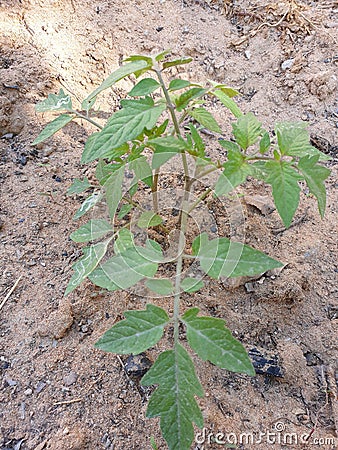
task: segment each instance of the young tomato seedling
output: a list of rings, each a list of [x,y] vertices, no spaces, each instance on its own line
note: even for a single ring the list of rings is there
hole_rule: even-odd
[[[173,297],[173,314],[150,302],[144,310],[126,311],[124,320],[117,323],[100,338],[95,347],[106,351],[121,354],[139,354],[156,345],[162,337],[165,329],[173,330],[172,347],[160,354],[141,382],[143,386],[158,385],[149,400],[147,411],[148,418],[159,416],[162,433],[170,449],[189,450],[194,437],[193,424],[203,428],[203,418],[195,397],[203,397],[203,389],[197,377],[188,347],[200,358],[230,371],[254,375],[255,371],[242,344],[231,335],[222,319],[200,315],[197,306],[182,312],[181,292],[194,293],[204,286],[203,278],[237,277],[258,275],[284,264],[257,250],[225,236],[210,237],[194,215],[208,197],[225,198],[249,176],[263,181],[272,186],[272,195],[278,212],[285,226],[289,228],[299,203],[300,183],[306,183],[310,192],[316,197],[320,214],[324,215],[326,199],[325,180],[331,172],[319,163],[329,158],[310,145],[305,123],[276,123],[273,140],[253,113],[243,114],[233,99],[239,92],[222,84],[212,83],[207,87],[181,79],[173,79],[167,84],[162,74],[171,68],[191,62],[191,58],[170,59],[169,51],[153,56],[132,56],[83,101],[80,109],[73,109],[71,97],[61,90],[36,106],[36,111],[63,111],[60,115],[50,122],[32,144],[44,141],[73,120],[87,120],[98,128],[86,141],[81,162],[87,164],[97,161],[96,170],[97,185],[92,186],[87,179],[74,181],[68,191],[68,195],[91,191],[76,213],[75,220],[90,212],[93,218],[70,235],[73,241],[88,244],[83,249],[83,255],[73,266],[74,273],[66,289],[66,296],[88,277],[96,285],[111,291],[128,289],[141,285],[142,293],[152,291],[154,296]],[[125,99],[120,101],[120,109],[112,114],[105,123],[97,122],[94,105],[99,94],[121,80],[131,76],[138,80]],[[231,140],[224,138],[222,128],[206,107],[211,97],[233,115]],[[206,130],[216,139],[215,144],[224,148],[217,159],[210,158],[202,134]],[[107,217],[98,216],[99,205],[107,205]],[[216,180],[206,187],[201,180],[216,174]],[[162,276],[165,267],[175,268],[171,278]],[[174,162],[176,174],[168,173],[164,169]],[[184,326],[186,337],[183,345],[180,326]],[[166,188],[172,198],[160,195]]]

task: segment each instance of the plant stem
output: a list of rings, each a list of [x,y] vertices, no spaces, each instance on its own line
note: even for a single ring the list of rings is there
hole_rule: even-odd
[[[172,119],[174,125],[175,133],[178,137],[182,137],[179,125],[175,112],[175,108],[171,101],[169,93],[165,85],[162,75],[161,70],[154,69],[157,75],[166,100],[167,106]],[[189,172],[187,160],[184,150],[181,153],[182,160],[184,171],[185,177],[185,181],[188,182],[189,178]]]
[[[85,120],[89,122],[101,130],[103,129],[103,127],[92,119],[86,116],[75,110],[71,110],[70,112],[76,115],[77,118],[80,118]]]
[[[189,214],[195,209],[198,204],[206,198],[213,189],[211,188],[207,188],[196,200],[189,208],[188,210],[188,214]]]
[[[158,213],[159,206],[158,201],[158,186],[159,172],[159,168],[155,170],[153,180],[152,190],[153,208],[155,213]]]
[[[178,255],[177,259],[175,280],[174,301],[174,313],[173,317],[174,327],[174,339],[175,345],[179,342],[179,320],[180,298],[180,289],[183,261],[183,254],[185,243],[185,235],[187,226],[188,214],[188,202],[192,183],[190,179],[186,154],[184,150],[181,151],[181,155],[185,178],[184,193],[181,206],[180,222],[180,234],[178,246]],[[182,137],[177,117],[175,112],[175,108],[171,101],[169,93],[165,85],[162,75],[161,70],[155,69],[156,73],[165,97],[168,109],[173,122],[175,133],[177,137]]]

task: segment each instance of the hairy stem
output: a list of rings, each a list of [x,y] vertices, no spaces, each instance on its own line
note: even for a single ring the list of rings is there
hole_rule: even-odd
[[[103,129],[103,127],[95,121],[92,119],[82,114],[78,111],[74,110],[71,110],[70,112],[76,115],[77,118],[80,118],[85,120],[89,122],[101,130]]]

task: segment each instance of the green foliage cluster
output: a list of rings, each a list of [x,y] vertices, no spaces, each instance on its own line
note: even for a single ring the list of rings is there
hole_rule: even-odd
[[[165,328],[172,326],[174,330],[173,347],[161,354],[142,380],[143,386],[158,385],[150,399],[147,411],[147,417],[160,417],[162,433],[170,449],[188,450],[193,440],[193,423],[202,428],[203,418],[195,397],[203,396],[203,390],[195,372],[194,364],[179,334],[179,325],[184,325],[188,347],[202,359],[230,371],[254,375],[254,369],[242,344],[232,336],[222,319],[199,315],[199,309],[195,307],[180,313],[180,292],[196,292],[204,286],[201,278],[184,277],[183,264],[190,261],[198,262],[202,271],[211,278],[256,275],[281,266],[280,262],[253,248],[225,237],[210,239],[206,232],[197,235],[187,252],[185,238],[190,212],[213,191],[216,197],[226,196],[250,176],[271,185],[274,202],[285,227],[289,227],[299,203],[301,183],[306,183],[310,192],[316,197],[320,214],[324,215],[326,199],[325,181],[330,171],[319,163],[328,158],[310,145],[305,122],[277,123],[272,137],[252,113],[243,114],[233,99],[239,93],[226,85],[213,83],[207,87],[181,79],[172,79],[167,85],[161,75],[166,69],[189,63],[191,58],[170,59],[167,51],[155,56],[132,56],[83,101],[80,110],[74,109],[72,99],[61,90],[35,106],[38,112],[53,111],[61,113],[48,124],[35,140],[34,145],[44,141],[73,120],[87,120],[96,126],[98,131],[89,136],[80,161],[85,164],[96,161],[97,185],[93,186],[87,179],[75,181],[68,190],[68,195],[90,192],[74,216],[75,220],[92,211],[99,202],[106,201],[110,219],[94,217],[71,234],[73,242],[88,244],[83,249],[83,255],[73,266],[73,275],[64,294],[69,294],[87,278],[96,285],[111,291],[130,288],[143,280],[148,289],[159,295],[172,296],[174,300],[174,312],[172,317],[161,307],[149,303],[145,310],[125,311],[125,318],[106,332],[96,344],[96,348],[119,354],[138,354],[154,346],[162,338]],[[144,245],[138,245],[129,217],[131,212],[140,209],[136,222],[137,229],[164,227],[158,204],[159,179],[163,165],[178,154],[185,185],[180,207],[178,252],[174,257],[167,258],[160,243],[148,238]],[[104,124],[96,122],[94,106],[99,94],[130,75],[138,80],[125,99],[121,100],[120,109],[112,114]],[[231,139],[223,138],[222,129],[205,105],[210,97],[216,99],[233,117]],[[209,130],[227,152],[225,163],[207,157],[206,146],[201,133],[203,129]],[[190,201],[190,193],[194,183],[211,173],[220,172],[216,183],[206,189],[194,203]],[[135,194],[145,188],[151,191],[153,203],[150,210],[141,209]],[[177,264],[174,281],[160,276],[159,269],[168,262]],[[126,170],[134,175],[126,193],[124,187]]]

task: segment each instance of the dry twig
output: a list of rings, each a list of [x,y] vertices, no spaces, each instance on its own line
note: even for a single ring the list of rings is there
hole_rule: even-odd
[[[2,302],[1,302],[0,306],[0,310],[2,309],[6,302],[17,286],[20,281],[22,277],[22,275],[20,275],[20,276],[9,291]]]

